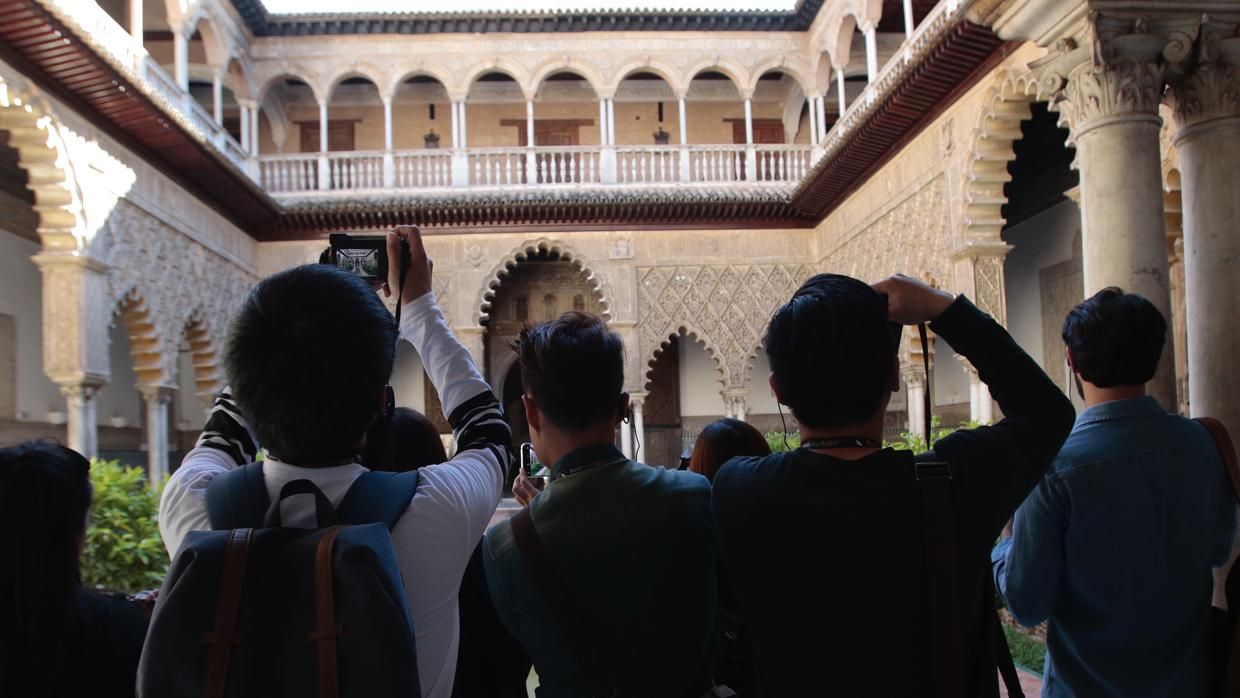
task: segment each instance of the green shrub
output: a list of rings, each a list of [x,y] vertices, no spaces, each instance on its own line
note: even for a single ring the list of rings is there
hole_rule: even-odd
[[[1013,661],[1018,665],[1039,675],[1043,675],[1046,650],[1046,645],[1042,642],[1004,623],[1003,630],[1013,657]]]
[[[800,436],[799,432],[768,431],[764,435],[767,443],[772,453],[777,453],[797,449],[800,445]]]
[[[159,491],[148,486],[143,469],[124,466],[115,461],[94,461],[91,465],[90,478],[93,489],[93,503],[82,562],[82,583],[89,587],[106,588],[131,593],[160,586],[170,560],[158,530],[157,518]]]

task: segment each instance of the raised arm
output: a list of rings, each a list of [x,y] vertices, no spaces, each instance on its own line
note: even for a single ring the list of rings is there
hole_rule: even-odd
[[[995,425],[959,431],[934,444],[934,452],[951,462],[965,465],[977,490],[971,493],[982,500],[988,519],[986,523],[996,534],[1044,474],[1070,432],[1075,414],[1070,401],[1028,354],[1021,349],[1003,327],[961,296],[931,325],[932,329],[975,367],[1006,417]]]
[[[420,232],[414,227],[401,227],[388,236],[389,260],[399,260],[408,253],[408,273],[400,291],[401,312],[400,335],[415,347],[438,394],[457,441],[457,453],[450,462],[422,469],[424,480],[434,487],[439,505],[458,511],[468,524],[463,530],[466,554],[472,550],[496,508],[511,456],[511,432],[497,398],[478,371],[469,353],[450,331],[431,290],[432,263],[425,251]],[[389,288],[400,287],[400,264],[389,264]],[[402,247],[401,240],[407,243],[407,253]]]
[[[170,555],[175,554],[185,536],[191,531],[209,529],[205,498],[207,487],[215,476],[222,472],[256,462],[259,446],[252,430],[236,407],[227,387],[217,398],[194,448],[186,456],[165,486],[160,498],[159,521],[161,535]]]

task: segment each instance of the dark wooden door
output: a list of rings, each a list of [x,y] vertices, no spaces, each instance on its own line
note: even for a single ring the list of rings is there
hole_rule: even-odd
[[[328,122],[328,150],[332,152],[351,151],[355,149],[355,120],[333,120]],[[298,123],[300,134],[300,152],[305,153],[319,152],[320,148],[320,130],[318,121],[303,121]]]
[[[782,121],[777,119],[753,119],[753,128],[754,144],[781,144],[785,143],[784,129]],[[733,144],[746,144],[745,123],[743,119],[729,119],[733,126]]]

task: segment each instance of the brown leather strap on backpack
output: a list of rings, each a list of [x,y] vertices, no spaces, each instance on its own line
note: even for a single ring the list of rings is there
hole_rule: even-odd
[[[556,574],[536,532],[527,506],[511,517],[510,521],[514,540],[530,574],[531,580],[539,591],[569,649],[574,655],[579,670],[590,687],[592,697],[616,696],[618,691],[605,680],[594,641],[585,625],[583,613],[576,603],[570,591]]]
[[[336,639],[343,629],[334,623],[334,597],[332,581],[332,555],[335,541],[341,530],[341,526],[333,526],[324,531],[316,546],[315,567],[315,627],[308,638],[316,644],[316,681],[318,698],[337,698],[339,692],[336,647]]]
[[[204,635],[203,640],[209,645],[204,678],[203,698],[222,698],[225,690],[232,645],[240,643],[241,638],[235,633],[252,529],[241,528],[232,530],[227,546],[220,590],[216,604],[216,614],[213,632]]]
[[[1240,593],[1230,593],[1240,588],[1240,564],[1233,564],[1224,586],[1227,592],[1228,617],[1235,620],[1233,626],[1223,679],[1223,696],[1240,696]],[[1205,428],[1213,440],[1227,471],[1232,487],[1232,494],[1240,504],[1240,466],[1234,446],[1226,427],[1218,419],[1210,417],[1201,417],[1194,419]]]

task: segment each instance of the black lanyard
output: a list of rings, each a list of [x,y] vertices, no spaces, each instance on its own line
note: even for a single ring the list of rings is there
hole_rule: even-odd
[[[809,450],[855,448],[882,448],[882,441],[868,437],[850,436],[838,437],[816,438],[802,441],[801,447]]]

